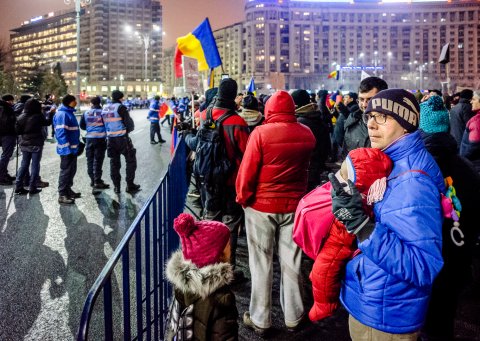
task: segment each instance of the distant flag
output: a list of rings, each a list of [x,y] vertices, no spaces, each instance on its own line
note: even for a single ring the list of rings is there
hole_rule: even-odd
[[[171,115],[173,114],[173,110],[170,107],[166,102],[162,102],[164,103],[160,106],[159,115],[159,117],[160,119],[165,117],[167,115]]]
[[[363,79],[367,78],[371,76],[366,72],[362,70],[361,73],[361,80],[365,80]]]
[[[334,70],[336,71],[332,71],[328,76],[328,79],[333,79],[333,78],[337,80],[339,80],[340,72],[339,70]]]
[[[221,60],[215,40],[208,18],[206,18],[203,22],[190,33],[182,37],[177,38],[177,46],[174,60],[175,62],[175,76],[178,78],[183,76],[183,71],[181,67],[181,55],[197,59],[198,63],[198,70],[202,71],[214,68],[222,64]]]
[[[177,131],[177,127],[176,129],[177,124],[177,120],[176,116],[174,116],[172,133],[172,137],[170,149],[171,156],[173,156],[178,140]]]
[[[252,76],[249,83],[247,87],[247,92],[251,92],[252,93],[256,96],[255,85],[254,81],[254,77]]]

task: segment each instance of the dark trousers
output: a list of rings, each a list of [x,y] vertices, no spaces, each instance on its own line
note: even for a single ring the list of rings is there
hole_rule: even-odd
[[[110,159],[110,168],[111,178],[113,183],[115,187],[120,187],[121,177],[120,171],[121,167],[121,162],[120,158],[122,154],[125,158],[126,166],[126,180],[128,187],[134,183],[135,173],[137,165],[136,156],[136,151],[130,139],[125,136],[118,137],[108,138],[107,143],[107,154]]]
[[[162,126],[164,122],[167,121],[170,126],[172,125],[172,115],[166,115],[161,122]]]
[[[60,196],[67,196],[71,194],[71,188],[73,185],[73,180],[77,170],[77,155],[71,154],[67,155],[61,155],[60,172],[59,176],[59,180],[58,191]]]
[[[160,126],[158,121],[154,122],[151,122],[150,129],[150,141],[155,141],[155,133],[157,136],[159,141],[163,139],[162,138],[160,131]]]
[[[202,203],[204,209],[203,220],[213,220],[223,222],[230,230],[230,242],[231,252],[230,263],[235,269],[236,263],[236,252],[238,241],[239,226],[243,224],[244,218],[242,207],[235,201],[236,195],[235,187],[231,186],[224,186],[215,190],[209,189],[204,185],[200,185],[200,191]]]
[[[16,136],[0,136],[0,140],[2,148],[2,154],[0,158],[0,180],[6,180],[6,177],[8,173],[8,166],[9,162],[14,150],[16,142]]]
[[[42,156],[43,147],[38,147],[28,148],[31,150],[22,149],[22,160],[21,165],[18,172],[16,180],[16,189],[22,189],[27,183],[23,181],[27,178],[26,176],[29,172],[29,168],[31,165],[31,176],[29,176],[28,181],[29,189],[31,190],[36,189],[36,185],[40,170],[40,163]]]
[[[98,183],[102,181],[102,175],[103,173],[102,168],[104,160],[107,147],[107,143],[105,138],[86,138],[86,145],[85,149],[87,161],[87,171],[92,183]]]

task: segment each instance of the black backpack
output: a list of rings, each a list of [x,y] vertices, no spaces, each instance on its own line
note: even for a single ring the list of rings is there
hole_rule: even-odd
[[[234,114],[233,110],[223,114],[218,120],[214,121],[212,117],[212,109],[211,107],[206,110],[206,120],[197,133],[197,146],[195,152],[195,160],[193,166],[193,173],[201,182],[209,187],[216,186],[220,186],[224,185],[231,169],[231,163],[228,159],[226,153],[225,145],[223,137],[223,130],[222,125],[223,121]]]

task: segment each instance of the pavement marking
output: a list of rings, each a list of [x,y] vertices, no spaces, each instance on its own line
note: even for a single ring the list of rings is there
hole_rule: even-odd
[[[143,131],[145,129],[141,128],[143,129],[136,130],[132,133],[129,134],[130,136],[135,135]]]

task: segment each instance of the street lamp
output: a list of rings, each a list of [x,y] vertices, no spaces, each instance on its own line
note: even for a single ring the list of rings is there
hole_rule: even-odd
[[[147,87],[146,83],[148,78],[148,50],[152,42],[150,34],[153,33],[160,32],[160,27],[157,25],[153,25],[153,28],[151,32],[148,32],[140,33],[137,31],[133,32],[135,36],[140,39],[144,47],[144,74],[145,90],[147,96]],[[128,25],[126,26],[125,27],[125,32],[130,33],[132,32],[132,27]]]
[[[377,75],[377,71],[378,55],[378,51],[375,50],[374,53],[374,72],[375,76]]]
[[[87,5],[91,3],[91,0],[64,0],[65,5],[70,5],[73,1],[75,2],[76,22],[76,43],[77,47],[76,68],[76,87],[77,107],[78,113],[80,108],[80,17],[81,5]]]

